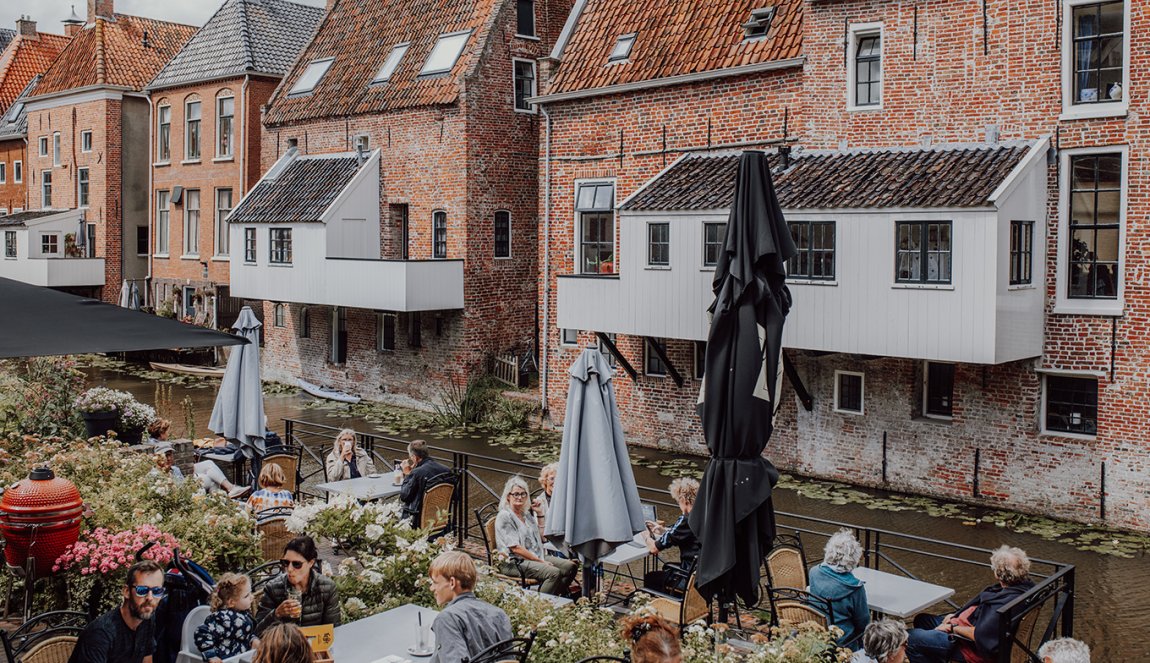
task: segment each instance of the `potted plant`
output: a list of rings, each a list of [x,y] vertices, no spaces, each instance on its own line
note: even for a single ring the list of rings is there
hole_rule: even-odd
[[[599,274],[614,274],[614,264],[613,255],[609,254],[599,262]]]
[[[118,430],[121,415],[125,408],[134,401],[131,395],[125,392],[104,387],[95,387],[86,391],[77,398],[74,404],[84,421],[88,437],[107,435],[109,431]]]
[[[120,414],[119,430],[125,443],[132,444],[140,444],[147,427],[156,417],[156,411],[150,406],[134,400],[123,408]]]

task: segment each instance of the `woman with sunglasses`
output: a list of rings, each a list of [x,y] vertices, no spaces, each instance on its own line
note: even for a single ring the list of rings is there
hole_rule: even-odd
[[[301,535],[288,542],[280,562],[283,572],[266,585],[256,616],[256,633],[261,634],[272,625],[283,623],[291,623],[301,626],[314,626],[328,624],[338,626],[341,622],[340,603],[334,581],[320,573],[316,567],[318,555],[314,541],[309,536]]]
[[[506,483],[500,503],[500,510],[496,518],[495,529],[496,544],[499,551],[510,558],[501,563],[501,573],[514,577],[523,577],[539,580],[541,584],[540,592],[556,595],[566,593],[577,571],[577,564],[570,560],[545,556],[540,533],[535,517],[530,513],[528,485],[521,476],[513,476]]]

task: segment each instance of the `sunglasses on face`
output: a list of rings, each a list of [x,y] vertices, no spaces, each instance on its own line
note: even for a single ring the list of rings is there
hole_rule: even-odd
[[[293,560],[281,559],[279,562],[282,569],[286,570],[289,566],[297,570],[302,569],[306,562],[299,560]]]
[[[166,592],[166,588],[162,586],[151,587],[146,585],[135,585],[133,589],[136,596],[141,598],[146,597],[150,594],[154,597],[159,598],[163,597]]]

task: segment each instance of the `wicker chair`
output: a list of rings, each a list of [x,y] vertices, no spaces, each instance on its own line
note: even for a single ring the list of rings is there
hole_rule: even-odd
[[[521,572],[518,577],[509,576],[498,572],[495,562],[494,548],[496,544],[495,531],[496,517],[498,512],[496,503],[492,503],[475,510],[476,519],[479,525],[485,548],[487,560],[487,564],[496,570],[495,575],[499,578],[511,582],[516,583],[525,588],[532,587],[538,588],[542,585],[538,580],[527,577]],[[484,513],[492,514],[485,517]]]
[[[711,606],[695,588],[695,573],[689,576],[683,598],[678,598],[644,590],[656,596],[650,603],[651,608],[663,619],[682,628],[701,619],[705,619],[709,623],[711,619]]]
[[[525,663],[535,638],[536,634],[533,630],[527,638],[512,638],[494,644],[470,658],[464,657],[461,663]]]
[[[263,464],[271,464],[278,465],[283,471],[286,480],[283,489],[291,492],[298,502],[300,495],[300,486],[301,482],[300,471],[302,447],[284,447],[282,451],[265,456],[262,460]]]
[[[830,605],[828,601],[803,590],[784,587],[778,587],[768,590],[768,597],[771,608],[771,625],[777,626],[784,621],[794,625],[810,622],[814,622],[823,628],[827,628],[829,623]]]
[[[272,517],[257,522],[256,529],[261,536],[261,544],[262,559],[266,561],[278,561],[281,557],[287,543],[296,535],[287,529],[287,517]]]
[[[448,481],[444,481],[426,489],[423,499],[420,517],[420,527],[431,529],[436,538],[449,528],[452,521],[452,503],[455,491],[455,483]]]
[[[786,588],[805,589],[809,584],[807,573],[807,563],[804,550],[798,536],[780,535],[776,539],[772,549],[766,558],[766,564],[768,589],[779,588]]]
[[[8,661],[15,663],[19,661],[36,661],[36,663],[55,663],[57,653],[63,652],[61,663],[67,660],[75,644],[76,639],[91,620],[86,613],[75,611],[52,611],[32,617],[18,628],[10,632],[0,631],[0,636]],[[38,655],[36,659],[29,659],[34,654]]]

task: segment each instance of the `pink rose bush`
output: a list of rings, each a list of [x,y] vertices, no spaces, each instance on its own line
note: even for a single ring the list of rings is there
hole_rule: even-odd
[[[135,562],[135,553],[149,543],[156,543],[143,554],[143,558],[153,560],[164,566],[172,560],[175,548],[179,547],[179,543],[175,537],[150,524],[144,524],[125,531],[114,531],[101,527],[92,530],[65,551],[56,561],[52,572],[76,570],[82,575],[97,574],[107,575],[128,567]]]

